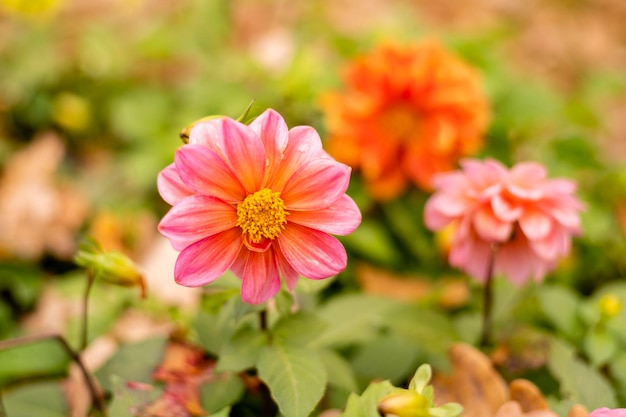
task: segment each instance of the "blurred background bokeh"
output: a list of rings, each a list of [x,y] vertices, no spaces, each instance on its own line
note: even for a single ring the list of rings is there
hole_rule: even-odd
[[[619,0],[436,0],[174,0],[0,0],[0,339],[50,326],[49,321],[25,320],[45,304],[80,291],[80,274],[72,261],[80,236],[93,235],[105,248],[123,251],[143,266],[155,301],[188,310],[198,303],[191,290],[174,288],[171,272],[176,255],[155,231],[159,219],[169,207],[156,192],[156,174],[173,160],[181,129],[205,115],[218,114],[237,118],[253,99],[252,116],[272,107],[283,115],[289,126],[314,125],[324,140],[328,128],[319,100],[326,91],[342,88],[342,71],[351,60],[383,42],[410,44],[426,39],[436,39],[479,71],[491,108],[491,121],[479,157],[494,157],[509,165],[526,159],[545,163],[551,175],[576,179],[584,204],[583,235],[576,239],[572,255],[549,278],[585,295],[626,275],[626,2]],[[356,171],[349,191],[364,212],[363,227],[343,240],[350,254],[350,268],[326,290],[327,294],[360,289],[400,297],[414,291],[418,298],[425,287],[449,290],[441,305],[452,310],[473,303],[457,285],[464,277],[445,263],[445,236],[432,234],[423,227],[422,208],[429,193],[412,188],[396,200],[383,204],[371,199]],[[110,311],[94,321],[93,335],[108,329],[137,297],[126,296],[107,306]],[[57,315],[55,327],[65,332],[63,321],[76,312],[76,305]],[[420,283],[405,289],[407,280]]]

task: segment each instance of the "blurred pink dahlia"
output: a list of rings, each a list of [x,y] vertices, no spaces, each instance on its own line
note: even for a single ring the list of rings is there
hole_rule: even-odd
[[[611,409],[604,407],[606,408],[600,408],[595,410],[590,413],[588,417],[626,417],[626,408]]]
[[[426,226],[432,230],[439,230],[450,224],[455,225],[449,255],[450,264],[461,269],[481,283],[488,279],[491,263],[495,274],[503,274],[513,283],[522,284],[532,277],[536,282],[542,280],[546,273],[555,267],[558,259],[567,255],[570,251],[572,235],[580,233],[580,222],[579,213],[584,206],[573,194],[576,188],[575,182],[564,179],[546,179],[546,168],[537,163],[527,162],[519,163],[509,170],[496,160],[483,161],[468,159],[461,161],[462,170],[436,176],[434,183],[436,190],[426,204],[424,216]]]
[[[159,229],[180,252],[175,267],[175,281],[184,286],[201,286],[211,283],[229,269],[242,279],[242,298],[245,302],[257,304],[268,300],[280,290],[282,275],[289,289],[293,289],[300,275],[312,279],[323,279],[337,274],[346,267],[347,255],[341,243],[329,234],[346,235],[355,230],[361,222],[361,213],[353,200],[346,194],[351,168],[332,159],[322,148],[320,137],[312,127],[298,126],[289,130],[283,118],[274,110],[267,110],[248,126],[228,118],[219,118],[197,124],[190,132],[189,143],[176,150],[174,163],[165,168],[158,176],[158,188],[162,198],[173,206],[160,222]]]

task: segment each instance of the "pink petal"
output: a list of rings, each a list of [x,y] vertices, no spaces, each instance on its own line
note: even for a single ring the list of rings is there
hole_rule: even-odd
[[[533,162],[521,162],[513,166],[509,172],[510,174],[510,180],[515,183],[531,188],[535,187],[541,184],[547,175],[545,167],[539,163]]]
[[[300,274],[291,266],[282,253],[279,246],[275,244],[274,249],[274,253],[276,257],[277,263],[289,290],[292,291],[295,287],[299,278]]]
[[[545,167],[540,164],[532,162],[523,162],[517,164],[511,169],[507,186],[507,190],[513,195],[519,198],[527,200],[536,200],[546,195],[544,189],[543,184],[547,174]]]
[[[195,243],[187,247],[180,253],[175,265],[174,277],[177,283],[185,286],[192,287],[205,285],[212,282],[224,273],[234,262],[242,246],[241,231],[237,228],[233,228],[217,234],[210,236]]]
[[[263,179],[266,165],[266,156],[262,141],[248,126],[230,119],[223,119],[221,127],[224,140],[224,153],[233,171],[243,186],[247,193],[252,193],[259,190]]]
[[[424,210],[424,222],[427,228],[433,231],[439,230],[443,228],[453,221],[455,218],[444,214],[441,210],[441,208],[436,199],[432,198],[426,202]]]
[[[521,229],[529,240],[535,240],[544,238],[550,233],[553,227],[553,219],[540,210],[526,210],[519,219],[519,224]]]
[[[362,217],[361,213],[357,205],[349,196],[344,194],[334,203],[325,209],[308,211],[291,211],[287,219],[291,222],[327,233],[338,235],[346,235],[351,233],[360,225]]]
[[[479,190],[482,190],[499,183],[504,179],[507,171],[503,165],[497,161],[493,160],[486,160],[485,162],[473,159],[463,159],[460,162],[467,179],[471,186]]]
[[[505,197],[502,193],[499,193],[491,199],[491,207],[495,216],[500,220],[506,222],[513,222],[518,219],[522,212],[522,208],[520,204],[510,198]]]
[[[513,284],[520,285],[528,281],[531,277],[536,281],[541,281],[545,276],[549,269],[553,269],[553,261],[543,259],[537,255],[530,245],[532,244],[523,234],[519,233],[514,240],[498,248],[496,254],[496,258],[495,269],[496,273],[502,274]]]
[[[566,195],[542,200],[537,203],[538,207],[539,207],[553,217],[556,221],[569,230],[574,233],[578,233],[580,228],[580,217],[579,213],[583,208],[583,206],[575,197]]]
[[[567,255],[570,251],[571,241],[570,235],[560,228],[553,228],[552,232],[542,239],[529,241],[530,246],[538,257],[547,261],[554,261],[560,257]]]
[[[461,190],[467,190],[470,186],[465,175],[462,171],[454,171],[452,172],[435,174],[432,181],[433,187],[438,190],[444,191],[457,192]]]
[[[232,171],[225,163],[220,156],[202,145],[194,144],[188,144],[178,149],[175,155],[175,164],[181,178],[189,188],[197,193],[216,197],[229,202],[233,202],[242,201],[245,196],[245,192],[241,184]]]
[[[245,268],[250,251],[243,247],[240,251],[235,260],[232,264],[229,269],[236,275],[241,279],[243,276]]]
[[[509,184],[505,187],[509,193],[518,198],[525,200],[538,200],[545,195],[543,190],[541,187],[531,188],[526,188],[517,184]]]
[[[208,148],[223,158],[225,158],[224,147],[224,137],[222,131],[223,118],[218,118],[199,123],[194,126],[190,132],[189,139],[189,144],[198,144]]]
[[[287,146],[289,137],[288,128],[284,120],[281,115],[272,109],[268,109],[256,118],[249,126],[252,131],[261,139],[264,147],[267,160],[267,168],[265,174],[265,179],[268,179],[275,170],[277,170],[279,164],[282,159],[284,151]]]
[[[172,163],[165,168],[158,174],[157,181],[157,187],[162,198],[171,205],[175,204],[183,198],[193,194],[193,193],[184,183],[180,177],[174,163]]]
[[[576,191],[577,187],[576,183],[570,180],[558,178],[547,180],[542,184],[542,188],[544,192],[544,195],[552,196],[558,194],[572,194]]]
[[[602,407],[594,410],[587,417],[626,417],[626,408],[620,408],[610,409],[606,407]]]
[[[474,214],[473,219],[473,225],[476,232],[481,239],[488,243],[501,242],[505,242],[510,238],[513,224],[510,222],[503,222],[496,217],[489,206],[485,206]]]
[[[533,265],[536,261],[530,248],[526,245],[522,245],[518,243],[511,243],[502,246],[497,249],[495,269],[496,274],[501,274],[505,276],[507,280],[517,285],[521,285],[529,279],[532,273]]]
[[[346,192],[349,182],[351,169],[347,166],[330,159],[319,159],[310,162],[295,172],[291,178],[285,185],[281,193],[281,196],[288,210],[316,210],[326,208],[335,202]]]
[[[472,201],[461,194],[449,192],[449,193],[440,192],[433,195],[430,199],[432,205],[437,208],[438,211],[445,216],[453,218],[458,217],[466,213],[469,209]]]
[[[178,249],[189,245],[204,238],[226,230],[235,227],[237,219],[236,209],[231,205],[213,197],[199,195],[195,195],[184,199],[170,209],[170,211],[164,216],[159,225],[159,231],[165,236],[175,242],[180,242],[173,246]]]
[[[289,140],[284,152],[283,158],[276,170],[268,181],[268,186],[275,191],[282,191],[285,184],[291,177],[295,171],[308,162],[314,159],[323,158],[328,158],[322,148],[321,140],[317,132],[312,127],[306,126],[299,126],[292,128],[289,132]]]
[[[449,261],[451,265],[460,268],[477,281],[483,283],[486,281],[489,265],[491,258],[491,246],[484,242],[473,237],[469,237],[457,242],[450,248]]]
[[[241,294],[244,302],[252,304],[259,304],[265,302],[276,294],[280,288],[280,280],[279,271],[273,251],[263,252],[250,252],[243,272]]]
[[[335,238],[325,233],[289,222],[287,226],[277,240],[281,251],[288,262],[299,274],[311,279],[321,279],[333,276],[345,269],[347,262],[347,255],[345,250],[341,243]]]

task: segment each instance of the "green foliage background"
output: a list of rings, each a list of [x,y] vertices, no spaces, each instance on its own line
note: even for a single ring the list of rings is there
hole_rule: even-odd
[[[578,402],[590,407],[626,405],[626,308],[613,317],[603,317],[600,308],[601,295],[613,294],[625,305],[626,237],[626,157],[610,145],[624,138],[610,135],[607,112],[626,97],[624,67],[584,61],[557,81],[517,64],[510,52],[524,24],[503,13],[489,25],[475,24],[471,30],[429,22],[427,11],[398,0],[381,7],[376,19],[362,10],[364,23],[353,25],[359,7],[342,7],[319,0],[309,2],[200,0],[173,2],[103,2],[99,7],[66,0],[57,13],[29,16],[0,9],[0,168],[4,174],[9,158],[43,132],[54,131],[68,149],[56,178],[80,188],[91,206],[78,234],[88,233],[97,213],[108,210],[120,218],[146,215],[156,222],[169,208],[157,194],[155,177],[172,160],[181,128],[210,113],[237,117],[253,99],[252,115],[274,107],[290,125],[314,125],[324,139],[325,125],[318,103],[321,93],[340,86],[343,63],[383,41],[407,43],[434,36],[481,71],[486,92],[492,104],[492,121],[480,157],[494,157],[509,165],[524,159],[545,163],[551,175],[575,179],[587,210],[582,214],[584,234],[575,239],[572,255],[543,284],[514,288],[502,280],[497,281],[494,331],[499,345],[508,347],[514,360],[536,355],[541,366],[510,367],[500,363],[505,378],[528,377],[540,387],[555,409],[564,416],[570,404]],[[217,371],[226,375],[256,369],[285,417],[309,415],[323,395],[323,407],[343,408],[350,392],[361,393],[373,379],[385,379],[403,387],[419,364],[428,362],[438,371],[449,371],[446,349],[455,341],[478,343],[481,290],[447,264],[434,236],[422,224],[422,209],[429,194],[413,189],[397,200],[383,205],[372,202],[355,172],[349,191],[364,213],[363,225],[352,235],[342,238],[351,259],[347,271],[318,288],[305,282],[297,288],[301,312],[290,314],[290,296],[281,292],[268,334],[259,329],[256,309],[240,304],[232,276],[224,277],[223,290],[206,292],[200,309],[191,313],[164,306],[152,298],[140,303],[127,289],[97,287],[90,313],[91,340],[111,330],[123,312],[132,308],[168,320],[188,332],[189,338],[217,358]],[[0,338],[22,335],[22,319],[36,308],[44,287],[51,285],[69,298],[81,293],[85,276],[71,261],[47,253],[30,260],[13,255],[10,248],[0,248]],[[0,352],[0,384],[6,385],[5,404],[10,416],[31,415],[37,406],[46,408],[37,415],[63,416],[65,404],[59,401],[57,377],[67,371],[67,363],[53,347],[43,345]],[[465,303],[452,308],[441,307],[435,294],[408,304],[365,293],[359,283],[357,266],[365,263],[401,277],[416,276],[435,284],[448,277],[466,283],[471,293]],[[96,374],[104,387],[113,393],[112,407],[122,408],[136,400],[123,390],[122,380],[150,381],[150,373],[158,363],[164,339],[124,347]],[[217,412],[248,416],[255,402],[228,376],[229,389],[205,387],[204,408]],[[567,2],[552,0],[546,7],[575,15],[595,6],[591,1]],[[139,259],[143,249],[131,238],[126,247]],[[67,336],[77,341],[76,323],[71,323]],[[536,347],[548,343],[548,352]]]

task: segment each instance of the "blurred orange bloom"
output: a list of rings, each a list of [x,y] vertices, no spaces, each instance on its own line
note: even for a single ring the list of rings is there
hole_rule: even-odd
[[[475,154],[481,147],[489,116],[488,103],[481,90],[480,79],[475,70],[435,42],[430,41],[406,47],[389,44],[382,45],[370,53],[355,60],[347,69],[345,76],[346,90],[330,92],[322,97],[322,108],[326,116],[328,135],[327,150],[338,160],[360,170],[372,195],[379,200],[387,200],[398,196],[410,182],[425,190],[432,190],[431,179],[437,173],[452,170],[460,157]]]

